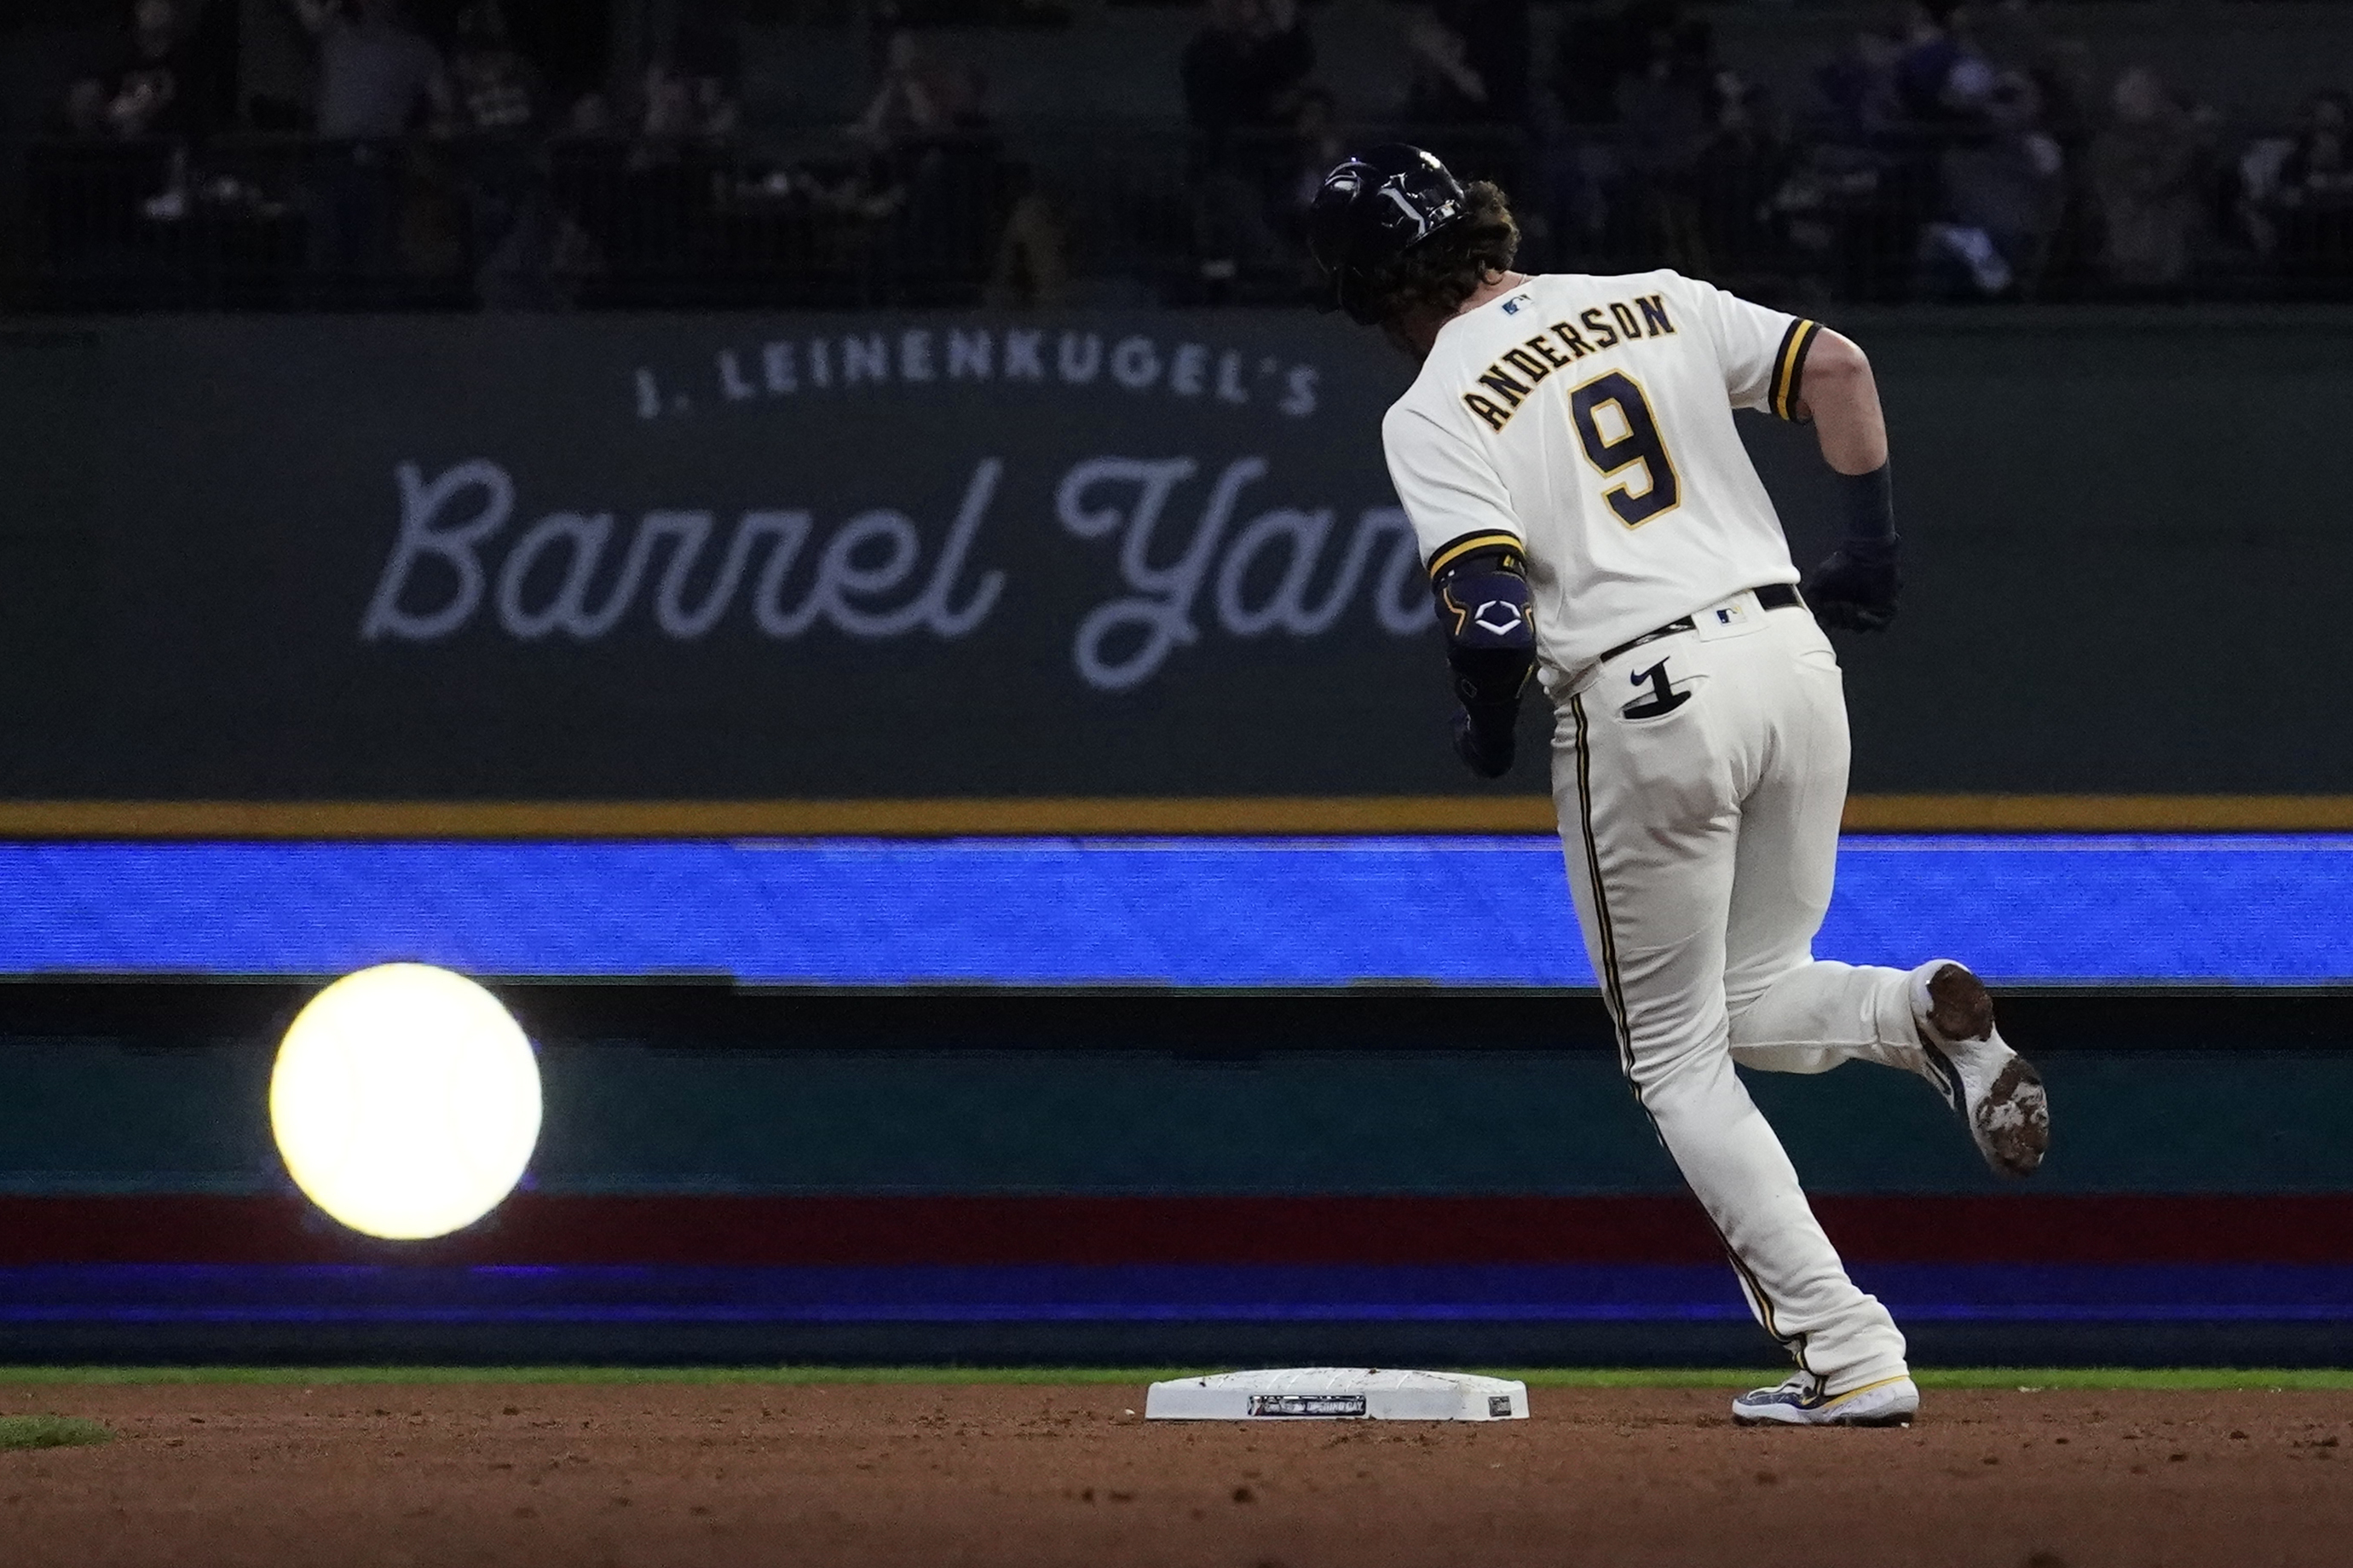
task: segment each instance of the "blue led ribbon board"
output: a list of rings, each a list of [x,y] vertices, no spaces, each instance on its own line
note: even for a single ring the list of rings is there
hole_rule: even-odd
[[[960,984],[1315,987],[1388,982],[1507,987],[1592,986],[1556,841],[1548,837],[1395,837],[1296,839],[1028,839],[565,843],[23,844],[0,846],[0,973],[324,976],[400,958],[505,977],[721,975],[749,983],[848,986]],[[1847,841],[1820,956],[1908,966],[1934,956],[1958,957],[2000,983],[2306,985],[2353,983],[2353,837],[1865,837]]]

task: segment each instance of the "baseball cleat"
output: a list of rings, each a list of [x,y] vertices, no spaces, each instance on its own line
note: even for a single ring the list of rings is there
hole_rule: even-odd
[[[2047,1096],[2040,1073],[2004,1042],[1994,1025],[1992,1002],[1983,984],[1963,965],[1940,960],[1915,972],[1913,981],[1913,1008],[1924,1048],[1924,1075],[1965,1122],[1982,1156],[1997,1173],[2018,1178],[2034,1173],[2050,1142]]]
[[[1919,1406],[1918,1389],[1905,1373],[1881,1379],[1838,1395],[1828,1394],[1818,1377],[1801,1371],[1777,1386],[1755,1390],[1734,1398],[1732,1407],[1735,1423],[1743,1426],[1783,1425],[1788,1426],[1880,1427],[1909,1426]]]

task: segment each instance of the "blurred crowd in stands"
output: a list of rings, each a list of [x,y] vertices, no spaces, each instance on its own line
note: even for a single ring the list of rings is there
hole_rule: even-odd
[[[2137,65],[2103,76],[2078,44],[2047,31],[2034,5],[1926,0],[1857,35],[1792,91],[1746,79],[1718,61],[1705,16],[1665,0],[1582,9],[1568,18],[1544,79],[1531,80],[1527,5],[1518,0],[1433,0],[1401,40],[1413,67],[1400,132],[1432,147],[1462,173],[1497,179],[1514,197],[1535,266],[1595,270],[1666,266],[1787,298],[1913,300],[2353,297],[2353,162],[2345,91],[2315,91],[2290,124],[2233,128],[2193,90]],[[1314,83],[1313,44],[1292,0],[1215,0],[1184,65],[1200,159],[1203,276],[1231,279],[1294,242],[1316,176],[1351,140],[1337,107]],[[1258,158],[1231,151],[1240,127],[1283,135]]]
[[[2353,100],[2334,88],[2312,93],[2290,123],[2242,124],[2146,66],[2099,67],[2031,0],[1913,3],[1788,80],[1748,80],[1720,60],[1706,10],[1662,0],[1565,5],[1538,50],[1528,0],[1429,0],[1388,38],[1405,90],[1394,102],[1349,103],[1319,70],[1316,13],[1294,0],[1207,0],[1178,59],[1134,64],[1181,80],[1184,131],[995,121],[986,75],[881,0],[864,5],[870,97],[846,125],[752,126],[724,47],[660,52],[620,87],[560,92],[511,31],[499,0],[470,0],[428,29],[397,0],[282,0],[311,46],[315,90],[307,105],[238,100],[232,66],[191,21],[206,0],[133,0],[111,66],[71,85],[27,161],[24,187],[38,302],[77,308],[186,305],[1054,304],[1100,300],[1282,303],[1312,294],[1302,220],[1324,170],[1366,140],[1412,139],[1511,192],[1535,268],[1603,270],[1670,266],[1783,301],[2353,298]]]

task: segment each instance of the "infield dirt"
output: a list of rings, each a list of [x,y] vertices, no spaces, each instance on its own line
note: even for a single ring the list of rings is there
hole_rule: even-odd
[[[2353,1563],[2353,1394],[1931,1391],[1919,1425],[1891,1431],[1744,1431],[1728,1423],[1725,1391],[1534,1389],[1530,1421],[1479,1426],[1303,1423],[1293,1426],[1144,1423],[1141,1386],[391,1385],[0,1386],[0,1415],[48,1411],[104,1420],[120,1435],[107,1447],[0,1453],[0,1563],[10,1568],[322,1564],[341,1568],[668,1568],[798,1564],[1422,1568],[1522,1564],[2084,1568]]]

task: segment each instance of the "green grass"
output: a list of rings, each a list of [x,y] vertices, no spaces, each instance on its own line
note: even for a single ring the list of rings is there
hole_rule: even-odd
[[[594,1385],[798,1385],[837,1384],[938,1385],[1133,1384],[1192,1374],[1211,1369],[1168,1369],[784,1366],[780,1367],[477,1366],[244,1367],[240,1366],[119,1367],[0,1366],[0,1384],[146,1385],[154,1384],[333,1385],[506,1384]]]
[[[751,1367],[0,1367],[0,1385],[103,1385],[216,1384],[306,1386],[460,1384],[784,1385],[838,1384],[935,1385],[1002,1384],[1118,1384],[1131,1386],[1219,1369],[1191,1368]],[[2232,1369],[1973,1368],[1916,1370],[1914,1376],[1926,1388],[2009,1390],[2255,1390],[2353,1391],[2353,1369]],[[1785,1373],[1766,1369],[1487,1369],[1496,1375],[1520,1378],[1535,1388],[1742,1388],[1778,1382]],[[0,1418],[0,1447],[14,1446],[5,1436],[8,1421],[54,1418]]]
[[[1914,1380],[1925,1389],[2045,1391],[2074,1390],[2353,1391],[2353,1369],[2119,1368],[1915,1368]],[[1532,1387],[1693,1387],[1757,1386],[1780,1382],[1787,1371],[1725,1372],[1714,1369],[1536,1369],[1499,1372],[1495,1374],[1521,1378]]]
[[[2338,1392],[2353,1390],[2353,1369],[1989,1369],[1928,1370],[1916,1376],[1923,1387],[1959,1389],[2112,1389],[2276,1391],[2284,1390]]]
[[[111,1441],[112,1431],[99,1423],[78,1418],[46,1415],[0,1416],[0,1451],[99,1445]]]

